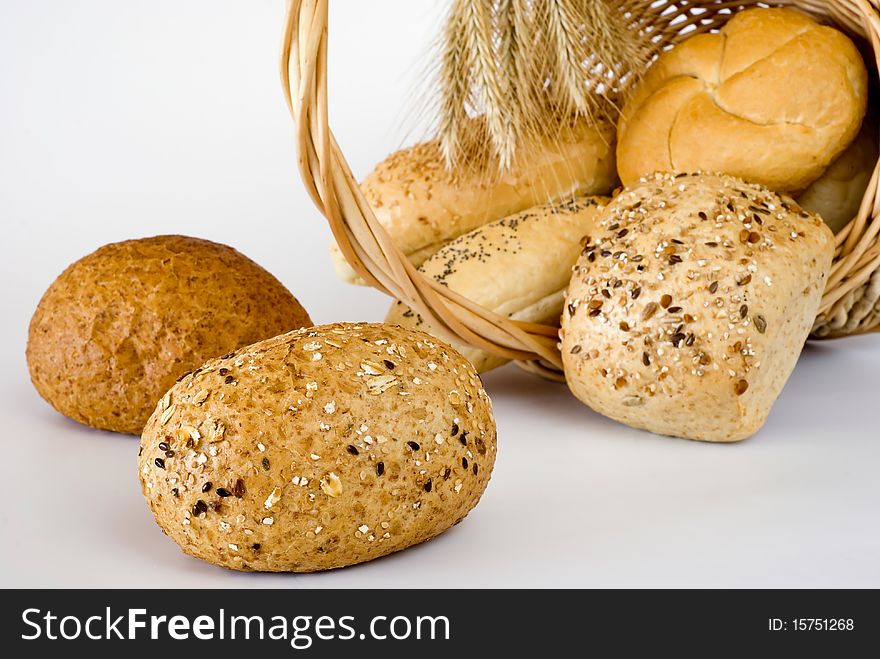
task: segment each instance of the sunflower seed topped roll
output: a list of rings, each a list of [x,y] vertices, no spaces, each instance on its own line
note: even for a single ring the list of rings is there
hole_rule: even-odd
[[[821,219],[802,210],[793,200],[727,175],[656,175],[621,193],[605,208],[573,274],[562,322],[562,354],[568,385],[576,396],[596,411],[624,423],[661,434],[713,441],[734,441],[750,436],[762,426],[795,364],[815,318],[834,252],[834,236]]]
[[[159,525],[188,554],[235,570],[306,572],[340,567],[370,560],[430,539],[462,520],[480,499],[492,473],[497,443],[491,404],[473,367],[458,353],[424,333],[380,324],[339,323],[295,331],[251,345],[209,362],[175,384],[159,402],[144,431],[138,460],[142,490]]]

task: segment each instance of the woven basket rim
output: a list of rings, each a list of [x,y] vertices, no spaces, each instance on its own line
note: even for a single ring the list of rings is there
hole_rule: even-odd
[[[558,348],[558,327],[514,321],[483,308],[421,273],[394,243],[371,210],[329,126],[327,91],[327,33],[329,0],[288,0],[280,63],[283,93],[295,123],[300,175],[314,204],[327,220],[343,256],[366,283],[415,309],[435,332],[448,340],[462,342],[518,362],[521,366],[545,377],[561,380],[562,363]],[[815,336],[832,337],[878,330],[880,322],[880,162],[874,170],[857,216],[835,236],[836,252],[814,331]],[[730,2],[721,0],[683,3],[672,0],[624,0],[622,9],[631,12],[639,26],[668,25],[656,52],[698,32],[710,30],[721,24],[717,17],[762,4],[757,0]],[[880,72],[880,0],[780,0],[772,4],[796,8],[862,38],[873,54],[873,76]]]

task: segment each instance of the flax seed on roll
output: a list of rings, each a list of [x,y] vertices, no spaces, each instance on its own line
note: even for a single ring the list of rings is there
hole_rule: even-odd
[[[509,170],[500,174],[487,163],[470,164],[451,171],[445,167],[438,141],[427,142],[396,152],[377,165],[362,183],[362,189],[378,220],[413,263],[418,266],[449,241],[487,223],[546,202],[575,196],[608,194],[617,182],[614,152],[615,131],[610,121],[598,119],[594,122],[581,121],[563,129],[559,136],[534,145],[524,145]],[[331,252],[337,274],[345,281],[357,282],[357,277],[334,242]]]
[[[847,147],[858,133],[867,105],[867,69],[857,49],[846,35],[793,10],[759,8],[739,12],[717,33],[701,34],[688,39],[663,55],[652,65],[626,104],[619,125],[617,154],[619,173],[624,185],[632,185],[641,177],[656,172],[719,171],[765,185],[774,190],[795,193],[806,189]]]
[[[657,174],[622,192],[605,208],[572,277],[562,323],[562,354],[568,383],[574,395],[598,412],[629,425],[666,435],[713,441],[736,441],[750,436],[761,427],[793,368],[814,321],[834,252],[834,236],[821,219],[800,209],[793,200],[736,178],[719,175],[674,176]]]
[[[453,349],[423,333],[385,325],[341,323],[299,330],[249,346],[209,362],[173,386],[158,404],[143,433],[138,461],[142,490],[160,527],[188,554],[236,570],[306,572],[340,567],[374,559],[432,538],[462,520],[477,503],[491,478],[496,448],[495,424],[490,402],[473,367]]]
[[[479,305],[515,320],[554,324],[558,323],[564,301],[564,292],[581,249],[580,239],[593,229],[596,216],[608,199],[603,197],[581,197],[565,202],[541,205],[488,224],[450,242],[420,266],[422,272]],[[392,303],[385,322],[433,332],[420,315],[398,300]],[[505,359],[470,346],[454,344],[474,365],[480,373],[505,364]]]

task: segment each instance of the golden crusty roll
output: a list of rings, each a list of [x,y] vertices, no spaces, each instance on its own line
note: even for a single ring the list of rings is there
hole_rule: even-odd
[[[856,139],[828,169],[797,198],[798,203],[806,209],[819,215],[834,232],[838,232],[857,215],[878,159],[878,127],[875,116],[871,112],[865,120],[861,131]]]
[[[815,319],[834,252],[834,237],[819,217],[804,212],[792,199],[729,176],[657,174],[618,195],[603,211],[573,273],[562,321],[562,355],[568,386],[577,397],[598,412],[625,424],[665,435],[720,442],[741,440],[759,430],[793,369]]]
[[[27,360],[32,381],[39,394],[61,413],[81,423],[102,429],[139,435],[159,399],[177,378],[211,358],[250,343],[310,324],[309,316],[294,296],[270,273],[231,247],[191,237],[171,235],[132,240],[106,245],[68,267],[51,285],[40,301],[29,326]]]
[[[496,313],[515,320],[558,324],[564,302],[564,292],[581,249],[581,238],[592,230],[596,216],[608,199],[601,197],[580,197],[569,201],[538,206],[488,224],[450,242],[420,266],[422,272],[472,301]],[[420,315],[398,300],[392,304],[384,322],[434,333]],[[452,345],[467,357],[480,373],[503,365],[507,360],[477,348],[459,343]]]
[[[856,137],[867,107],[867,70],[857,48],[844,34],[793,10],[758,8],[737,13],[719,33],[696,35],[667,52],[650,68],[625,106],[619,125],[617,155],[619,175],[624,185],[632,185],[641,177],[657,172],[720,171],[781,191],[800,192],[819,177]]]
[[[614,128],[606,119],[593,122],[581,121],[563,129],[558,137],[548,138],[540,144],[523,147],[508,171],[500,174],[486,165],[472,164],[450,171],[445,166],[438,141],[430,141],[396,152],[377,165],[362,183],[361,187],[378,220],[413,263],[418,266],[449,241],[487,223],[540,204],[575,196],[609,194],[617,182],[614,154]],[[358,279],[334,242],[331,248],[335,271],[344,280],[356,284]]]
[[[490,479],[496,454],[496,427],[489,398],[472,366],[450,347],[425,334],[387,325],[338,323],[286,333],[210,361],[175,384],[159,402],[142,435],[138,463],[141,487],[158,524],[186,553],[224,567],[243,571],[304,572],[330,569],[367,561],[430,539],[461,521],[480,499]]]

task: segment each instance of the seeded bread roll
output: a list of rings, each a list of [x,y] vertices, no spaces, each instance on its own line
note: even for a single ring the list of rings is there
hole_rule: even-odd
[[[619,125],[617,159],[623,185],[633,185],[640,177],[657,172],[719,171],[761,184],[778,191],[800,192],[817,179],[857,136],[867,105],[867,70],[855,45],[842,33],[793,10],[758,8],[737,13],[719,32],[693,36],[660,57],[648,71],[625,106]]]
[[[797,201],[805,209],[821,216],[832,230],[836,234],[857,215],[871,177],[878,161],[878,140],[876,115],[866,119],[859,135],[849,148],[826,170],[823,175],[798,197]]]
[[[462,520],[479,500],[490,479],[496,453],[496,429],[489,400],[473,367],[458,353],[423,333],[385,325],[340,323],[296,331],[246,347],[232,355],[210,361],[175,385],[159,403],[143,432],[139,456],[139,472],[143,492],[160,527],[188,554],[227,568],[246,571],[305,572],[330,569],[367,561],[430,539]]]
[[[592,230],[596,216],[608,199],[601,197],[580,197],[570,201],[539,206],[481,227],[451,242],[422,264],[420,270],[451,289],[486,308],[515,320],[557,324],[562,311],[564,292],[581,249],[580,239]],[[386,317],[386,322],[433,332],[420,315],[398,300],[393,303]],[[470,346],[453,344],[481,373],[503,365],[508,360]]]
[[[488,165],[473,165],[450,171],[445,167],[438,141],[427,142],[396,152],[377,165],[362,183],[361,187],[378,220],[413,263],[418,266],[446,243],[487,223],[546,202],[584,195],[608,194],[616,184],[617,178],[614,155],[615,128],[605,119],[594,123],[583,121],[564,129],[559,137],[520,150],[520,156],[506,173],[499,174]],[[336,272],[343,280],[355,283],[359,280],[334,243],[331,249]]]
[[[802,211],[793,200],[732,177],[717,175],[657,175],[620,194],[605,210],[575,269],[562,322],[562,353],[568,385],[577,397],[598,412],[626,424],[666,435],[719,442],[742,440],[759,430],[792,370],[813,323],[834,252],[834,236],[820,218]]]
[[[228,246],[183,236],[160,236],[106,245],[68,267],[45,292],[30,323],[27,356],[31,378],[39,394],[61,413],[87,426],[139,435],[159,398],[178,377],[212,357],[277,334],[311,324],[309,316],[296,299],[266,270]]]

